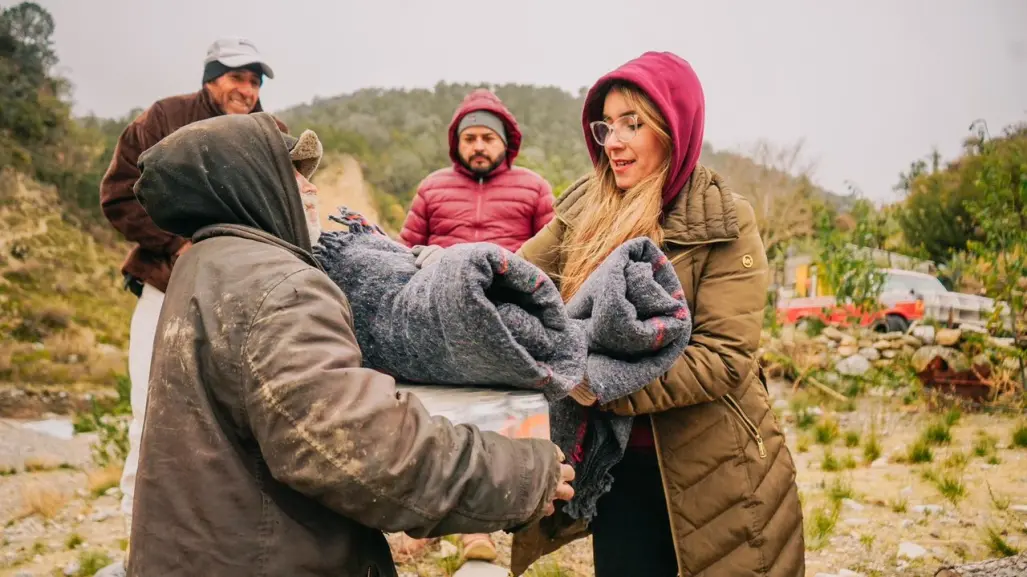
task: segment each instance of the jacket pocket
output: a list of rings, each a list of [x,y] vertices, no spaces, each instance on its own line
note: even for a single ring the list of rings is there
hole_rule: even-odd
[[[735,417],[739,420],[743,427],[756,442],[760,458],[766,458],[767,454],[763,438],[758,428],[745,413],[735,398],[729,394],[725,394],[721,399]]]

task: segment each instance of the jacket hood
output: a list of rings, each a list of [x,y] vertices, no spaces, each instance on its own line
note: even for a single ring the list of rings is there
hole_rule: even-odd
[[[471,177],[471,172],[464,167],[459,155],[457,130],[460,120],[470,112],[481,110],[487,111],[497,115],[503,122],[507,133],[506,168],[511,167],[520,150],[522,136],[515,118],[498,97],[492,92],[482,87],[473,91],[466,96],[455,112],[448,129],[450,157],[456,170]]]
[[[294,168],[285,140],[274,119],[268,112],[240,115],[224,115],[186,125],[165,138],[142,154],[138,163],[141,175],[135,186],[136,194],[157,227],[190,239],[201,228],[222,225],[237,225],[261,231],[309,254],[311,248]]]
[[[611,85],[617,82],[625,82],[636,86],[650,98],[667,123],[672,140],[672,157],[671,168],[663,192],[664,206],[673,200],[685,187],[699,159],[704,135],[705,107],[704,93],[700,81],[688,62],[670,52],[647,52],[599,79],[586,95],[582,118],[585,139],[593,164],[597,164],[603,152],[602,147],[597,144],[590,133],[589,122],[601,119],[605,97]]]

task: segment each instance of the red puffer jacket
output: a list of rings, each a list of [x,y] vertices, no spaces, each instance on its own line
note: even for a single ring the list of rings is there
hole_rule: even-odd
[[[488,90],[478,89],[468,95],[454,115],[449,128],[450,156],[454,165],[430,174],[420,185],[399,237],[408,246],[432,244],[444,247],[467,242],[491,242],[513,251],[543,228],[552,218],[554,197],[549,183],[533,171],[511,165],[519,152],[522,136],[514,117],[496,96]],[[461,164],[459,157],[457,128],[461,117],[474,110],[487,110],[499,116],[504,122],[507,134],[506,162],[484,177],[479,178]]]

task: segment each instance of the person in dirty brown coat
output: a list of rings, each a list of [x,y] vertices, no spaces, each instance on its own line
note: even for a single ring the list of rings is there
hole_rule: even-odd
[[[397,392],[393,378],[363,367],[347,299],[313,259],[303,197],[316,193],[308,179],[320,158],[321,145],[309,130],[296,139],[280,133],[271,115],[260,113],[207,119],[180,129],[142,155],[136,193],[156,224],[195,243],[174,266],[158,326],[142,439],[128,568],[128,576],[184,576],[396,577],[396,570],[383,531],[403,531],[421,536],[480,531],[514,530],[552,512],[554,499],[570,499],[572,472],[553,443],[539,439],[514,440],[430,416],[415,396]]]
[[[657,241],[673,264],[694,317],[691,340],[668,373],[634,394],[596,407],[585,381],[572,396],[590,409],[637,417],[627,453],[614,469],[612,491],[598,500],[598,513],[592,524],[596,576],[802,577],[805,570],[802,513],[795,481],[796,469],[770,404],[757,360],[769,267],[752,208],[719,174],[699,163],[704,121],[704,95],[692,66],[674,54],[649,52],[602,77],[587,94],[582,121],[595,173],[572,184],[556,203],[556,215],[549,225],[522,246],[518,253],[557,280],[566,300],[612,249],[632,237],[645,236]],[[516,575],[542,554],[585,534],[583,527],[543,524],[514,536],[513,560]]]
[[[147,214],[132,191],[140,173],[137,164],[139,155],[174,131],[193,122],[226,114],[245,114],[262,111],[260,96],[264,78],[274,78],[273,70],[251,41],[232,37],[217,39],[209,46],[203,67],[202,85],[198,91],[164,98],[154,103],[129,124],[120,135],[109,166],[100,184],[100,200],[102,211],[114,228],[134,245],[122,265],[125,287],[137,296],[129,333],[129,371],[132,418],[129,427],[129,448],[120,483],[122,495],[121,510],[124,515],[126,528],[131,528],[132,505],[143,410],[146,404],[147,384],[156,322],[171,271],[176,261],[191,245],[188,239],[160,229]],[[281,131],[287,132],[287,127],[279,121]]]

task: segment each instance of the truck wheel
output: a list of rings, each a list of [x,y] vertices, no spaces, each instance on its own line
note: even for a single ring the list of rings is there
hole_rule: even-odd
[[[904,333],[909,329],[909,324],[903,317],[896,315],[887,315],[885,321],[888,332],[899,332]]]

